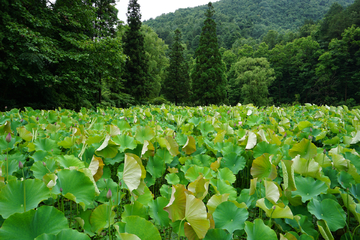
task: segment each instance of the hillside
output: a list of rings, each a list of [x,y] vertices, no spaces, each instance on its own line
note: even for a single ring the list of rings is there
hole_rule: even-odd
[[[306,19],[319,20],[324,16],[334,2],[337,2],[343,6],[347,6],[355,1],[353,0],[250,0],[221,0],[221,1],[213,3],[216,13],[214,17],[218,27],[217,32],[220,46],[230,49],[235,40],[242,37],[252,37],[256,39],[260,38],[270,30],[275,30],[280,33],[284,33],[288,30],[295,30],[303,24]],[[206,6],[205,5],[192,8],[180,9],[172,13],[162,15],[156,18],[145,21],[144,24],[148,25],[154,29],[158,34],[160,38],[164,39],[167,44],[171,44],[172,40],[172,34],[175,29],[179,28],[183,34],[183,38],[188,47],[188,49],[194,51],[198,44],[203,22],[205,18],[204,13]]]

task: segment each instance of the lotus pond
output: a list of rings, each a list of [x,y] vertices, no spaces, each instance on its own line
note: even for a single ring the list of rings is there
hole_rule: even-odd
[[[360,239],[360,110],[343,107],[316,106],[308,104],[304,106],[258,108],[251,105],[198,107],[152,106],[134,107],[127,109],[82,109],[78,112],[64,109],[45,111],[26,108],[22,111],[15,109],[0,113],[0,239],[7,240],[117,239],[130,240],[185,239],[225,239],[273,240],[316,239]]]

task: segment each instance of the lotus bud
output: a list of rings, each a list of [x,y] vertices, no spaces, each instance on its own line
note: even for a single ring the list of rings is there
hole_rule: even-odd
[[[227,114],[230,114],[231,111],[229,110],[228,109]]]
[[[310,132],[314,131],[312,130],[314,129],[310,128]]]
[[[61,187],[60,190],[61,194],[63,191],[63,189]]]
[[[23,120],[23,119],[21,119],[20,121],[22,124]]]
[[[287,135],[287,134],[286,132],[284,135],[284,139]]]
[[[112,193],[110,188],[107,193],[106,197],[109,199],[112,197]]]
[[[242,121],[239,121],[239,125],[242,125]]]
[[[104,111],[102,115],[105,116],[105,115]]]
[[[44,162],[43,161],[43,166],[46,167],[46,163]]]
[[[276,206],[273,206],[273,210],[277,209],[276,208]]]
[[[36,121],[40,120],[39,119],[39,117],[36,117]]]
[[[310,140],[312,140],[312,136],[310,134],[308,138]]]
[[[9,143],[10,143],[11,139],[11,135],[9,132],[8,135],[6,137],[6,142]]]
[[[56,126],[57,124],[55,121],[54,125]]]
[[[19,161],[19,168],[22,169],[23,169],[23,165],[21,161]]]
[[[122,184],[120,181],[119,184],[120,188]]]
[[[326,149],[325,150],[324,148],[323,153],[326,154]]]
[[[7,108],[7,106],[5,106],[5,111]]]

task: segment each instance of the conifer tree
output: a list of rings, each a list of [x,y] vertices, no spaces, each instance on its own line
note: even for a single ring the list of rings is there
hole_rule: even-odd
[[[124,40],[124,52],[128,57],[127,61],[126,61],[124,77],[125,81],[125,91],[129,94],[135,99],[136,103],[141,103],[147,98],[149,94],[151,77],[148,72],[148,65],[145,52],[144,45],[144,36],[141,32],[141,20],[140,6],[137,2],[137,0],[130,0],[128,8],[127,19],[128,24],[128,28],[125,33]]]
[[[191,75],[192,83],[193,101],[197,104],[219,104],[227,102],[226,89],[227,82],[225,73],[226,71],[226,67],[219,52],[218,41],[216,33],[216,23],[212,18],[215,12],[211,2],[209,2],[207,11],[205,12],[206,19],[201,33],[199,46],[195,53],[196,62]]]
[[[175,105],[181,102],[188,102],[189,100],[190,85],[190,81],[187,62],[185,61],[184,54],[184,48],[181,41],[181,33],[179,29],[175,30],[174,42],[171,48],[169,56],[170,60],[170,65],[167,72],[167,76],[164,83],[163,90],[165,97],[170,101],[175,103]]]

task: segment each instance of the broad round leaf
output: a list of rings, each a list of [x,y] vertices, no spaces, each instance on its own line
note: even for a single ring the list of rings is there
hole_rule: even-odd
[[[140,238],[142,240],[161,240],[161,237],[159,232],[157,228],[150,222],[138,216],[129,216],[125,218],[122,221],[126,223],[125,228],[125,232],[127,233],[134,234]]]
[[[258,143],[254,149],[253,152],[254,152],[253,154],[254,158],[260,157],[262,154],[267,153],[271,155],[276,155],[278,153],[279,149],[279,147],[275,144],[270,144],[264,141]]]
[[[125,134],[121,134],[123,135],[118,135],[112,138],[112,139],[115,143],[120,145],[119,150],[120,152],[124,152],[126,149],[130,149],[132,150],[136,148],[137,146],[137,145],[134,138],[129,136]]]
[[[250,171],[252,176],[255,178],[264,179],[262,178],[267,178],[272,180],[276,178],[277,174],[277,171],[275,165],[273,165],[270,161],[269,156],[270,155],[266,153],[259,157],[253,160],[252,166]]]
[[[65,168],[76,167],[80,168],[84,168],[85,166],[84,162],[82,161],[78,158],[73,155],[61,155],[63,156],[58,156],[57,155],[56,160],[60,165],[61,167]]]
[[[7,219],[5,221],[0,229],[0,239],[5,240],[33,240],[37,237],[45,233],[48,234],[55,234],[59,233],[62,229],[68,229],[68,222],[63,213],[51,206],[43,206],[35,210],[31,210],[24,213],[17,213],[12,215]]]
[[[322,193],[326,193],[328,188],[328,186],[323,182],[319,180],[315,180],[315,179],[310,177],[306,177],[296,176],[295,179],[297,190],[296,190],[292,192],[292,196],[297,196],[297,195],[301,196],[302,200],[304,203],[309,200],[317,196]]]
[[[186,193],[185,192],[186,198],[185,217],[187,221],[195,232],[198,238],[203,238],[210,227],[210,222],[207,218],[207,215],[206,208],[203,202],[199,199],[195,198],[196,197],[190,194]]]
[[[62,188],[62,195],[67,198],[81,205],[85,211],[93,202],[95,198],[95,187],[93,183],[88,176],[85,175],[85,173],[75,170],[64,169],[58,172],[57,184],[54,186],[57,188],[57,192],[60,193],[60,188]]]
[[[196,150],[196,144],[195,140],[193,136],[187,136],[187,141],[183,147],[182,150],[188,155],[189,155],[195,152]]]
[[[248,137],[247,144],[245,148],[246,149],[251,149],[255,146],[257,142],[257,138],[256,134],[250,131]]]
[[[289,155],[294,158],[295,157],[299,154],[301,158],[305,158],[305,159],[309,160],[314,157],[317,153],[317,147],[308,139],[303,138],[301,142],[299,143],[294,145],[289,151]]]
[[[125,159],[123,175],[123,179],[125,183],[131,192],[139,187],[142,174],[142,170],[140,164],[136,160],[134,155],[129,154],[125,154]]]
[[[216,229],[209,229],[204,239],[202,240],[231,240],[232,238],[232,234],[228,233],[226,230],[222,229],[218,229],[214,228]]]
[[[28,179],[24,181],[12,180],[1,189],[0,196],[0,213],[4,219],[15,213],[19,213],[24,212],[24,182],[25,184],[26,208],[26,211],[37,207],[40,202],[49,198],[50,196],[50,190],[46,186],[42,180],[36,179]]]
[[[170,201],[163,197],[157,197],[156,199],[152,200],[149,204],[149,213],[150,217],[154,220],[156,225],[160,225],[160,226],[164,227],[168,226],[169,222],[169,214],[163,209],[168,203]]]
[[[245,224],[245,231],[247,235],[247,240],[260,240],[258,239],[265,240],[277,240],[277,236],[274,230],[264,224],[264,222],[260,219],[255,219],[255,221],[254,222],[250,222],[246,221]]]
[[[246,159],[242,156],[241,156],[236,153],[232,152],[227,154],[226,154],[221,161],[221,167],[226,167],[230,169],[234,174],[236,174],[241,170],[243,170],[246,164]]]
[[[239,208],[232,202],[226,201],[218,205],[213,214],[213,216],[215,223],[215,228],[226,229],[229,233],[233,234],[234,230],[240,230],[244,229],[246,219],[248,218],[248,211],[244,208]]]
[[[320,219],[325,220],[328,226],[331,231],[335,231],[339,229],[344,227],[345,225],[346,214],[345,213],[341,206],[335,201],[331,199],[325,199],[321,201],[321,202],[315,199],[311,199],[307,206],[309,212],[316,216],[317,219]]]
[[[93,231],[98,233],[99,234],[103,229],[108,227],[109,225],[109,214],[110,216],[110,225],[114,224],[115,212],[111,210],[109,204],[103,204],[101,205],[100,205],[94,209],[90,217],[90,221],[92,228]]]
[[[148,218],[148,215],[146,207],[142,204],[137,201],[136,201],[132,204],[127,204],[124,206],[124,210],[121,216],[124,218],[128,216],[139,216],[145,219]]]
[[[172,191],[170,200],[168,204],[168,205],[163,209],[169,213],[169,218],[174,222],[178,220],[183,220],[185,216],[185,212],[186,200],[185,191],[187,191],[183,185],[179,184],[177,185],[173,185],[172,187]]]
[[[145,140],[151,141],[150,140],[154,137],[154,133],[151,127],[149,126],[144,126],[146,127],[141,126],[137,126],[136,130],[135,139],[139,141],[139,142],[143,144]]]
[[[38,237],[35,239],[33,240],[67,240],[71,239],[82,240],[90,240],[90,237],[87,235],[83,233],[77,231],[73,229],[65,229],[56,234],[43,234]]]

